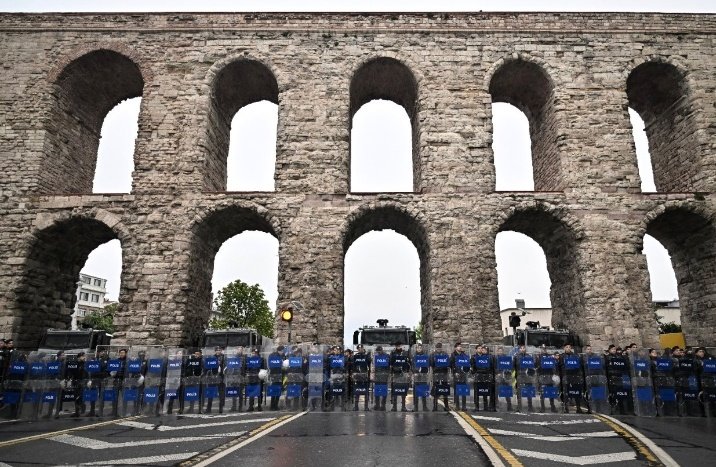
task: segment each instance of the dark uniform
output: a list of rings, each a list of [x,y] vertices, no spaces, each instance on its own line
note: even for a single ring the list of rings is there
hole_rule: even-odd
[[[225,398],[224,386],[222,378],[225,364],[225,359],[222,348],[217,346],[214,350],[214,356],[206,359],[204,364],[203,373],[205,380],[206,387],[204,389],[206,396],[206,412],[211,414],[214,396],[219,397],[219,413],[223,413]]]
[[[517,411],[522,411],[522,400],[523,394],[526,394],[528,405],[528,412],[534,411],[533,404],[533,398],[535,394],[535,384],[534,386],[536,371],[534,357],[526,352],[525,346],[521,345],[518,353],[515,354],[513,361],[514,367],[517,373]]]
[[[70,359],[67,360],[65,366],[65,379],[67,382],[67,391],[71,394],[74,401],[74,413],[70,416],[79,418],[82,405],[82,382],[86,379],[85,364],[85,352],[80,352],[76,358]],[[59,404],[56,414],[57,416],[62,404]]]
[[[444,410],[449,411],[448,397],[450,392],[449,374],[450,362],[450,356],[442,350],[442,344],[437,343],[431,359],[431,366],[433,373],[433,386],[432,390],[433,400],[433,411],[437,411],[438,397],[443,396]]]
[[[415,353],[413,356],[413,363],[412,368],[414,379],[414,400],[414,411],[418,412],[418,400],[422,400],[422,407],[423,411],[427,411],[427,397],[429,393],[429,385],[430,357],[423,349],[422,344],[417,344]]]
[[[495,365],[494,358],[488,354],[486,345],[480,345],[476,354],[472,356],[471,361],[472,370],[474,374],[474,411],[479,411],[479,398],[482,397],[483,401],[483,411],[496,411],[495,398],[495,380],[494,375]]]
[[[397,411],[397,399],[399,395],[401,399],[401,409],[403,412],[407,411],[405,403],[409,384],[410,360],[407,354],[404,352],[400,343],[396,343],[396,347],[392,353],[391,351],[390,364],[393,381],[392,382],[391,400],[392,406],[391,411]]]
[[[248,404],[248,411],[254,411],[255,400],[258,399],[256,411],[262,411],[263,395],[263,383],[260,379],[259,374],[261,370],[266,368],[265,360],[260,356],[258,348],[253,348],[251,355],[247,357],[246,366],[246,380]],[[254,392],[258,386],[258,395]]]
[[[454,403],[457,410],[466,410],[466,394],[458,394],[460,390],[459,387],[467,387],[468,377],[471,370],[470,359],[468,355],[464,351],[460,343],[455,344],[455,349],[451,356],[450,365],[452,371],[454,391]]]
[[[357,411],[358,409],[360,397],[364,396],[364,411],[369,411],[370,372],[371,364],[371,356],[364,349],[363,345],[358,345],[357,349],[352,358],[352,369],[354,381],[353,387],[354,397],[354,410]]]
[[[611,402],[613,406],[618,408],[619,412],[623,415],[627,413],[633,414],[633,407],[632,392],[630,378],[630,367],[629,358],[623,355],[617,354],[615,347],[610,347],[609,352],[605,359],[606,363],[606,371]]]
[[[188,387],[192,387],[196,384],[200,386],[199,382],[203,371],[202,368],[202,357],[200,351],[195,351],[186,361],[184,369],[184,391]],[[194,396],[191,396],[189,402],[189,407],[188,412],[193,413],[195,404]],[[199,413],[202,413],[201,403],[199,400]],[[184,410],[185,406],[180,406],[180,415]],[[185,393],[185,399],[189,397]],[[198,398],[199,394],[196,395]],[[184,402],[186,405],[186,400]]]
[[[560,370],[562,381],[562,389],[564,401],[564,411],[568,414],[570,401],[574,401],[577,413],[582,413],[581,405],[585,388],[584,382],[585,376],[583,362],[579,355],[575,354],[571,345],[567,344],[564,348],[564,352],[560,361]],[[585,401],[587,412],[591,414],[591,409],[587,401]]]
[[[698,396],[700,389],[698,374],[699,366],[694,354],[685,354],[680,349],[675,367],[675,376],[677,388],[677,394],[679,405],[681,408],[680,416],[700,416],[700,406],[698,402]]]

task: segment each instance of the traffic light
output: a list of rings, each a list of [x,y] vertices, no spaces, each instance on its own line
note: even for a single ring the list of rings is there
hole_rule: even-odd
[[[280,316],[282,320],[288,323],[292,322],[293,316],[293,311],[289,309],[284,309],[286,310],[282,310]]]

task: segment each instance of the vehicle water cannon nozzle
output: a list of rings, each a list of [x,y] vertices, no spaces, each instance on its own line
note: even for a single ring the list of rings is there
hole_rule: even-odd
[[[386,319],[378,319],[377,322],[378,326],[382,328],[383,328],[387,327],[388,321],[390,320]]]

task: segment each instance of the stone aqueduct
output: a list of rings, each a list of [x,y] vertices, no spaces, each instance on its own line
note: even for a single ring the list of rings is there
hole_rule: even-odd
[[[657,337],[642,246],[644,233],[652,234],[669,249],[677,276],[684,328],[690,344],[716,344],[716,136],[716,15],[483,13],[477,14],[97,14],[1,15],[0,124],[0,320],[2,333],[30,346],[45,327],[69,324],[78,272],[92,249],[113,238],[121,240],[123,261],[117,336],[128,342],[180,344],[191,341],[208,317],[213,258],[223,241],[247,229],[268,232],[279,240],[279,304],[298,299],[304,307],[292,326],[296,339],[335,342],[342,338],[344,253],[356,238],[373,229],[394,229],[415,243],[421,262],[422,313],[428,339],[491,341],[500,334],[494,241],[498,231],[513,230],[527,234],[543,246],[552,283],[551,297],[555,321],[579,332],[592,344],[633,341],[654,345]],[[351,117],[361,105],[375,98],[389,99],[405,107],[413,127],[414,191],[410,193],[352,194],[349,179]],[[279,104],[275,193],[254,193],[225,191],[230,119],[240,107],[263,99]],[[91,194],[99,133],[104,116],[117,102],[142,95],[131,194]],[[491,102],[509,102],[524,111],[531,125],[535,192],[496,192],[491,137]],[[635,108],[645,120],[658,193],[642,193],[627,108]]]

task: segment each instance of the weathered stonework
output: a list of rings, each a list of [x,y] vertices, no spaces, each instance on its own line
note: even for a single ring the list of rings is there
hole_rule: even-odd
[[[279,303],[299,300],[305,308],[293,321],[294,338],[337,343],[343,334],[343,258],[352,241],[369,230],[391,228],[413,241],[421,258],[422,313],[428,339],[490,342],[500,335],[494,241],[498,231],[513,230],[528,234],[544,248],[552,283],[553,320],[576,330],[595,345],[617,342],[657,343],[645,259],[641,252],[644,233],[652,234],[670,250],[677,275],[683,322],[689,344],[716,344],[715,126],[716,15],[483,13],[477,14],[272,14],[0,15],[0,177],[0,330],[25,345],[33,345],[43,328],[69,324],[78,272],[90,251],[100,244],[118,237],[124,250],[117,337],[130,343],[190,343],[208,318],[212,261],[222,242],[245,230],[264,230],[279,239]],[[413,125],[414,193],[352,195],[349,190],[350,118],[359,106],[373,98],[391,99],[405,107]],[[242,105],[265,99],[279,104],[275,193],[225,193],[229,121]],[[99,129],[106,112],[123,99],[142,95],[132,194],[90,195]],[[491,102],[507,101],[524,110],[531,124],[536,192],[496,192],[491,137]],[[641,194],[627,106],[635,108],[646,121],[659,194]]]

